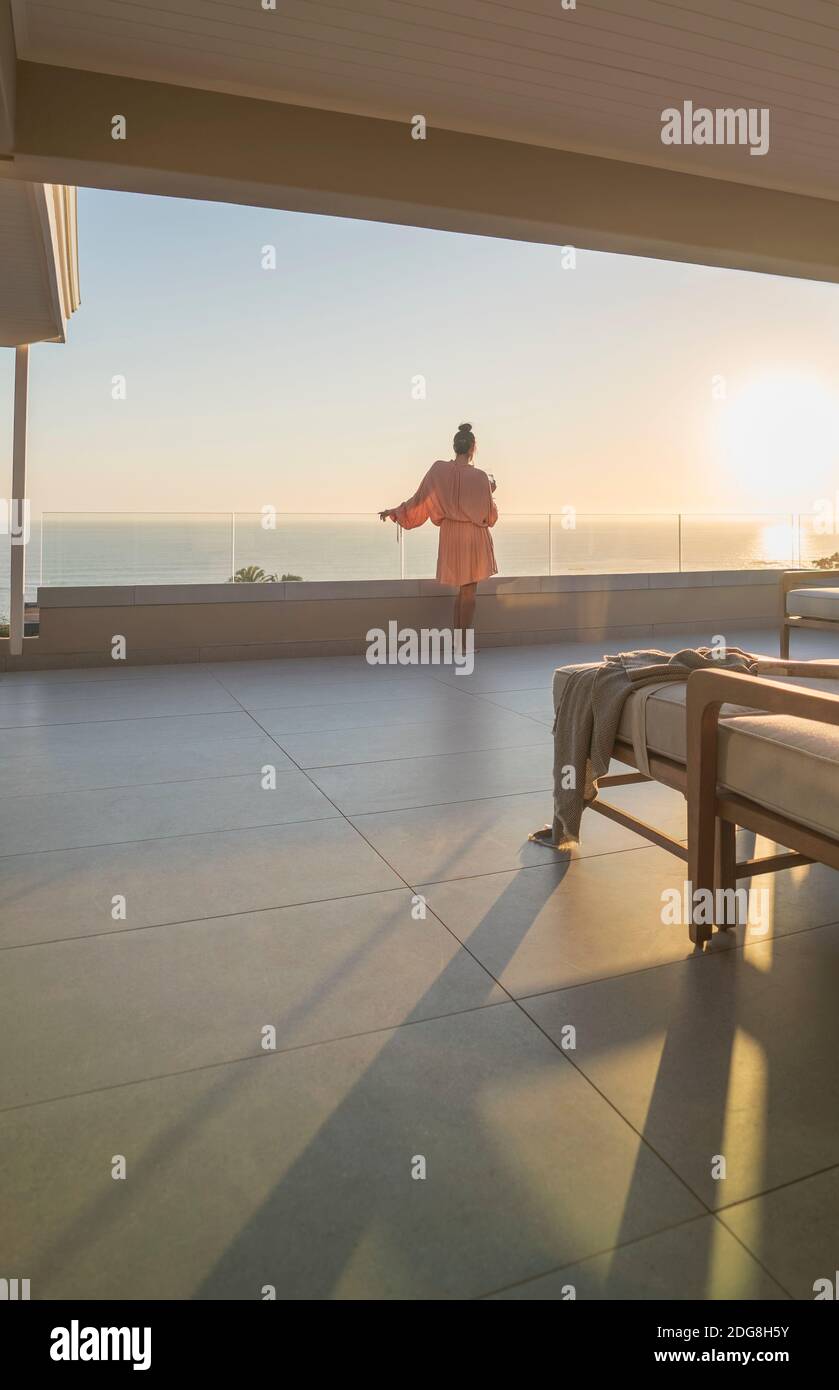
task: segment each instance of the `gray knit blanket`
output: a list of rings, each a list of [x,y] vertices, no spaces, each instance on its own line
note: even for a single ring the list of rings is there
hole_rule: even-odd
[[[554,822],[529,838],[565,850],[578,842],[583,809],[596,797],[598,779],[608,771],[625,702],[630,694],[653,683],[686,681],[693,670],[708,667],[757,674],[758,658],[731,645],[728,649],[697,648],[669,654],[654,649],[607,655],[601,663],[572,669],[564,684],[554,722]]]

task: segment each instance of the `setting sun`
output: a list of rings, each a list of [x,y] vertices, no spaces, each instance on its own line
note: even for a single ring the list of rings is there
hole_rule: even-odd
[[[824,486],[822,481],[839,454],[839,391],[822,379],[796,372],[779,370],[752,380],[740,388],[730,389],[727,400],[720,402],[718,445],[733,482],[754,489],[754,511],[764,510],[767,503],[782,506],[785,498],[794,498],[796,511],[813,510]]]

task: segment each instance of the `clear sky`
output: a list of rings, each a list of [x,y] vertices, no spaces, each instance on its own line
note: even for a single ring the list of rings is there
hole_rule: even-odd
[[[452,432],[461,420],[473,421],[479,441],[479,463],[496,474],[500,507],[510,512],[542,512],[572,505],[580,511],[807,511],[839,485],[839,286],[597,253],[577,252],[576,269],[564,268],[559,248],[340,219],[81,189],[79,207],[82,303],[64,345],[40,345],[32,350],[30,492],[36,510],[251,511],[270,503],[282,511],[372,511],[402,501],[436,457],[450,457]],[[0,355],[0,424],[10,452],[12,351]],[[126,400],[112,400],[112,377],[126,376]],[[276,270],[262,269],[262,247],[276,246]],[[413,380],[425,377],[426,399],[413,399]]]

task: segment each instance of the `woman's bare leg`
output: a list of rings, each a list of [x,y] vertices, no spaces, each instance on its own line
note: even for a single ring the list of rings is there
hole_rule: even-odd
[[[456,629],[459,634],[459,639],[461,646],[461,651],[465,650],[467,630],[473,627],[476,602],[476,583],[461,586],[456,607]]]
[[[460,594],[460,627],[465,630],[473,627],[476,602],[477,583],[472,583],[461,587]]]

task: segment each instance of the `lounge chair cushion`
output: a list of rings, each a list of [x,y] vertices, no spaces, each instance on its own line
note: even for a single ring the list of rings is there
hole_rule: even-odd
[[[839,621],[839,587],[823,587],[799,588],[790,591],[787,596],[787,614],[791,616]]]
[[[783,816],[839,839],[839,727],[788,716],[757,715],[734,718],[720,733],[718,772],[721,785]],[[819,689],[839,694],[839,682],[819,682]]]

